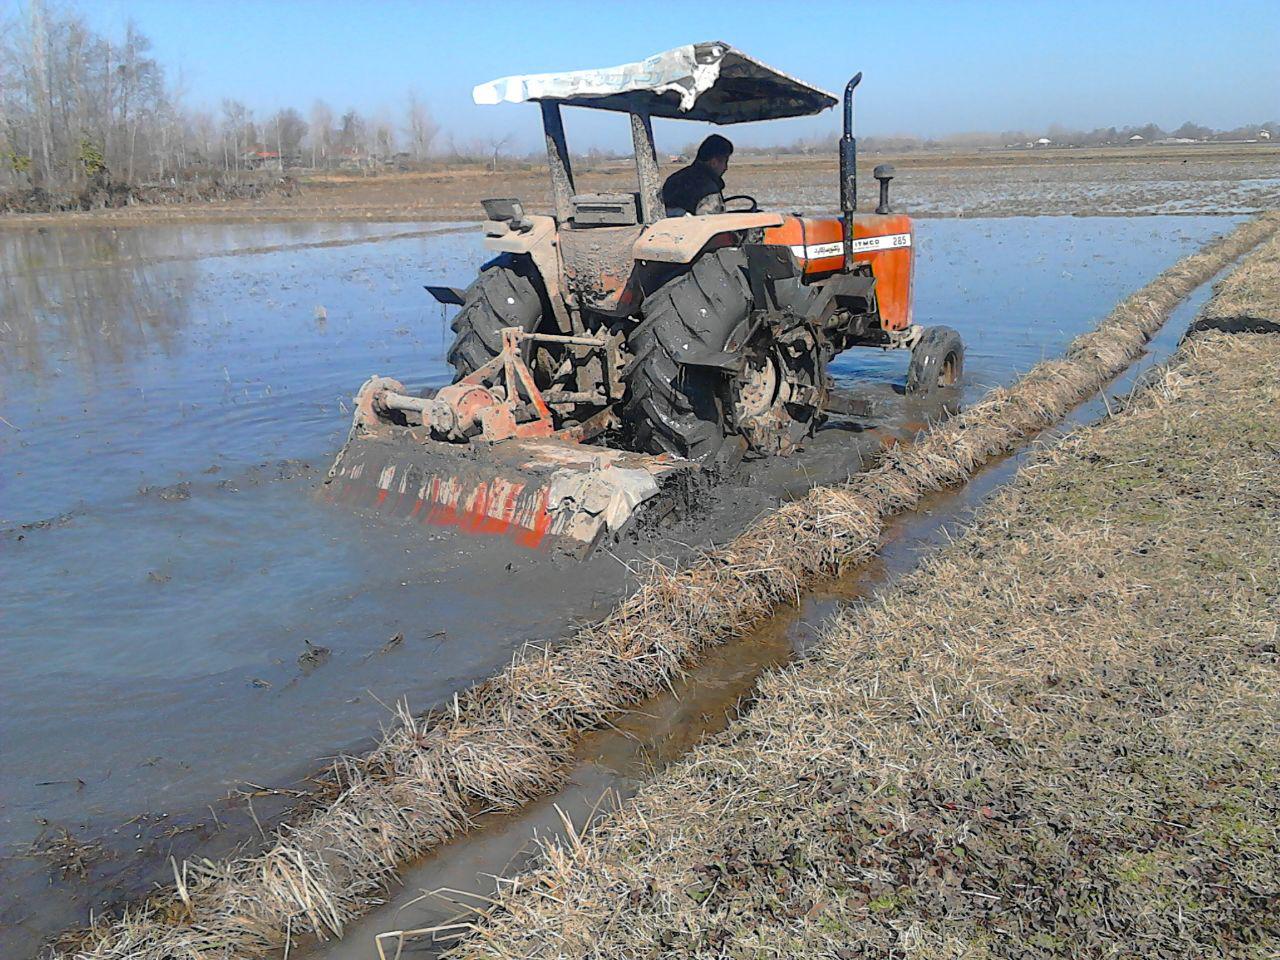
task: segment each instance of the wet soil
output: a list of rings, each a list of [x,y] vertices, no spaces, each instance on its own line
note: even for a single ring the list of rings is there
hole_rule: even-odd
[[[483,256],[477,235],[426,222],[407,232],[403,224],[163,227],[10,233],[0,239],[0,576],[5,584],[0,827],[0,947],[6,955],[30,953],[45,936],[165,879],[169,855],[219,855],[268,828],[334,750],[361,748],[400,697],[423,710],[496,671],[525,640],[556,640],[576,621],[603,615],[632,582],[629,566],[655,554],[671,557],[730,536],[761,511],[817,482],[849,476],[888,437],[908,434],[936,411],[907,405],[899,395],[907,358],[891,354],[846,354],[834,367],[839,380],[876,410],[863,422],[831,422],[799,458],[763,463],[712,494],[703,513],[662,530],[660,537],[601,551],[586,565],[452,532],[386,524],[327,508],[313,494],[349,423],[351,393],[371,373],[395,374],[414,387],[444,383],[447,315],[420,291],[423,281],[464,285]],[[930,221],[919,225],[916,320],[954,325],[969,343],[966,400],[1056,352],[1137,284],[1231,225],[1227,218],[1156,217],[1137,220]]]
[[[870,210],[876,203],[877,185],[869,174],[877,163],[891,162],[898,172],[891,190],[895,205],[920,217],[969,217],[1251,213],[1280,204],[1280,144],[1252,143],[956,152],[932,151],[860,156],[862,209]],[[543,164],[508,162],[496,172],[459,162],[441,162],[438,168],[422,172],[364,175],[326,174],[307,176],[293,195],[243,201],[157,206],[140,205],[115,210],[2,217],[0,226],[111,224],[121,226],[192,222],[477,220],[481,215],[480,200],[495,196],[518,196],[531,211],[550,207],[549,184]],[[735,156],[727,179],[728,193],[754,195],[765,208],[829,214],[838,209],[836,158],[827,156]],[[577,184],[581,192],[635,191],[635,170],[629,160],[576,163]],[[664,175],[680,165],[663,162]]]

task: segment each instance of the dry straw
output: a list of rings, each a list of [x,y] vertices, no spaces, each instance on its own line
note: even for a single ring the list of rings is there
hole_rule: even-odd
[[[1214,333],[1196,337],[1115,415],[1048,447],[986,506],[957,538],[879,596],[842,609],[800,661],[762,677],[750,709],[589,831],[544,846],[537,870],[499,882],[498,898],[472,923],[405,933],[410,939],[461,935],[450,960],[682,957],[990,958],[1276,956],[1280,940],[1280,790],[1280,719],[1275,694],[1280,681],[1280,476],[1277,470],[1280,336]]]
[[[1194,329],[1224,329],[1232,331],[1280,332],[1280,235],[1264,244],[1224,281],[1219,286],[1212,300],[1196,323]]]
[[[186,865],[181,886],[88,931],[56,956],[90,960],[201,960],[263,956],[304,934],[331,937],[378,899],[399,865],[464,830],[476,805],[513,808],[554,788],[564,775],[575,738],[617,712],[662,690],[706,647],[740,634],[781,601],[794,599],[814,580],[875,553],[885,518],[916,504],[924,495],[964,482],[982,463],[1053,423],[1129,365],[1182,298],[1278,229],[1280,218],[1269,214],[1248,222],[1179,262],[1116,307],[1095,330],[1076,339],[1062,358],[1040,363],[1009,389],[996,389],[971,408],[930,430],[909,448],[891,451],[880,466],[845,485],[818,488],[758,520],[734,541],[681,570],[655,567],[610,615],[554,650],[527,647],[502,674],[458,695],[451,709],[419,718],[406,712],[367,758],[342,760],[332,772],[339,791],[330,804],[279,830],[270,848],[254,857]]]

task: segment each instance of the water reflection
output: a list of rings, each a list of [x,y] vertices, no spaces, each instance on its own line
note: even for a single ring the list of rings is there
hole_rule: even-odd
[[[96,381],[102,365],[116,366],[152,347],[168,355],[189,317],[189,302],[197,280],[199,263],[184,258],[149,264],[143,262],[157,251],[157,237],[137,230],[42,230],[9,234],[0,241],[0,371],[9,390],[18,385],[23,377],[42,377],[70,362],[84,380]],[[182,249],[182,234],[166,238],[165,250],[171,254]],[[121,270],[120,261],[134,261],[137,265]]]
[[[316,456],[330,449],[348,417],[343,406],[370,373],[393,369],[444,378],[441,316],[420,288],[425,276],[459,277],[473,271],[479,245],[469,237],[427,236],[432,224],[235,225],[15,232],[0,237],[0,417],[0,527],[53,519],[92,503],[119,502],[140,490],[277,459]]]
[[[164,225],[151,228],[43,228],[0,233],[0,372],[8,374],[0,388],[16,386],[13,374],[41,375],[68,361],[91,380],[104,364],[120,365],[153,348],[167,356],[182,339],[180,335],[190,316],[192,294],[205,270],[204,258],[263,254],[308,244],[360,241],[413,230],[410,224],[332,224],[299,222],[267,225],[237,224]]]

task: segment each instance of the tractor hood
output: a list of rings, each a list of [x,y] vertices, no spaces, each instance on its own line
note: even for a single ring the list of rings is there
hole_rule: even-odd
[[[836,96],[780,72],[721,41],[685,45],[633,63],[600,69],[506,77],[475,86],[472,97],[478,105],[504,102],[553,101],[576,106],[627,112],[644,112],[657,117],[726,124],[814,115],[837,104]]]

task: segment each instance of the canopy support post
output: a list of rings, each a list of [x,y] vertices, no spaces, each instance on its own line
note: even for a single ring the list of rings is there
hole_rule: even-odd
[[[549,171],[551,177],[556,218],[561,224],[566,222],[573,216],[572,197],[576,193],[559,102],[544,100],[540,102],[543,119]]]
[[[652,224],[665,217],[665,207],[662,202],[660,176],[655,149],[651,120],[648,113],[633,110],[630,114],[635,161],[638,175],[641,219],[644,224]]]

